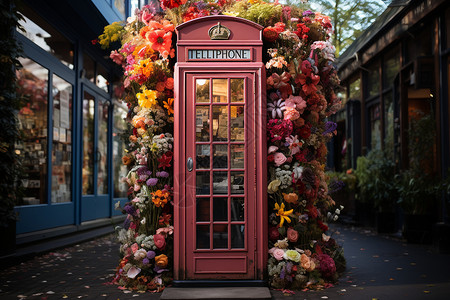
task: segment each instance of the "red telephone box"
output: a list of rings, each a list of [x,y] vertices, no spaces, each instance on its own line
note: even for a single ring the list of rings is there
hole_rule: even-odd
[[[265,114],[265,67],[262,61],[262,26],[244,19],[228,16],[208,16],[187,22],[177,27],[177,49],[178,61],[175,67],[175,182],[174,186],[175,224],[174,260],[175,280],[263,280],[265,276],[267,249],[267,200]]]

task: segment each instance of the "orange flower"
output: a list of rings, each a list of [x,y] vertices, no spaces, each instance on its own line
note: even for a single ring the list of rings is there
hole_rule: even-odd
[[[150,59],[147,59],[139,61],[139,65],[137,66],[138,70],[138,72],[142,73],[145,77],[150,77],[152,70],[153,72],[153,67],[152,63]],[[135,68],[136,70],[136,67]]]
[[[122,157],[122,161],[124,165],[128,165],[132,163],[133,159],[131,156],[126,155]]]
[[[289,203],[296,204],[298,201],[298,195],[296,193],[292,193],[286,194],[287,193],[282,193],[285,201]]]
[[[152,193],[152,202],[158,207],[164,207],[165,203],[166,205],[169,199],[170,195],[171,194],[167,191],[157,190],[157,191]]]
[[[161,255],[155,257],[155,263],[157,267],[163,268],[167,266],[168,264],[168,258],[165,254],[161,254]]]
[[[152,49],[161,53],[165,51],[170,52],[171,45],[172,39],[172,32],[168,31],[168,32],[162,29],[157,30],[151,31],[146,34],[146,39],[150,42],[151,46]]]
[[[164,104],[164,108],[166,108],[168,112],[168,115],[174,114],[173,104],[174,98],[168,98],[168,100],[163,102]]]
[[[163,82],[158,82],[156,85],[156,90],[160,92],[163,92],[165,88],[165,83]]]

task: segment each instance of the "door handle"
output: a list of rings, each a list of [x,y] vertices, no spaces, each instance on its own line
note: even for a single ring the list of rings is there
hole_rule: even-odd
[[[190,156],[187,160],[187,169],[190,173],[193,169],[193,160]]]

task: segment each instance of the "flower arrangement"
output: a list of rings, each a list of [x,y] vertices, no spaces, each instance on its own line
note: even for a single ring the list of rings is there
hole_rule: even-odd
[[[340,108],[340,102],[333,90],[340,83],[333,63],[334,48],[328,40],[332,29],[330,19],[322,14],[280,4],[257,0],[241,1],[181,1],[161,1],[162,13],[147,4],[123,25],[113,24],[105,28],[105,32],[100,38],[100,45],[105,46],[116,40],[121,40],[121,48],[111,52],[111,59],[123,67],[125,94],[123,98],[129,109],[127,119],[130,124],[129,143],[122,162],[130,168],[125,180],[129,186],[129,202],[121,209],[127,216],[125,223],[117,229],[122,257],[114,281],[124,288],[160,291],[171,281],[172,259],[172,205],[173,85],[173,66],[175,62],[175,26],[192,19],[213,14],[226,14],[245,18],[265,26],[263,34],[265,46],[268,50],[266,64],[267,74],[268,146],[268,181],[269,205],[275,210],[269,217],[270,248],[268,266],[270,284],[275,288],[288,288],[321,287],[328,281],[335,280],[343,260],[342,250],[333,239],[326,235],[328,211],[335,205],[328,192],[324,167],[327,151],[325,145],[335,132],[335,124],[325,120]]]

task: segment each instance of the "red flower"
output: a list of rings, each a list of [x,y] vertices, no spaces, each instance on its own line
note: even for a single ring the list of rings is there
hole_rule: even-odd
[[[158,157],[158,161],[159,163],[158,168],[163,168],[165,171],[166,167],[171,167],[170,162],[172,161],[173,153],[170,151],[168,151],[159,158]]]
[[[324,232],[326,232],[328,230],[328,226],[324,224],[321,220],[318,220],[317,223],[320,229]]]
[[[278,38],[279,34],[275,28],[270,26],[264,29],[263,34],[264,37],[267,42],[275,42]]]
[[[160,5],[163,10],[168,9],[176,8],[177,7],[187,2],[185,1],[187,0],[161,0],[161,1]]]
[[[304,23],[300,23],[296,25],[298,30],[293,33],[296,33],[300,38],[304,39],[306,39],[308,38],[307,34],[310,30]]]
[[[272,142],[283,140],[287,137],[290,136],[293,130],[293,125],[291,120],[270,119],[267,127]]]
[[[270,227],[269,232],[269,236],[270,240],[274,241],[278,240],[280,235],[278,229],[278,227]]]
[[[297,130],[297,134],[303,139],[308,139],[311,134],[311,128],[309,124],[305,124],[305,125],[301,127]]]
[[[317,89],[316,85],[318,84],[320,80],[320,76],[316,75],[312,73],[311,72],[309,76],[302,73],[302,74],[297,75],[295,81],[298,85],[299,82],[302,86],[303,93],[304,92],[307,96],[313,93],[318,90]]]
[[[154,243],[156,247],[160,250],[163,250],[165,248],[166,244],[166,242],[164,236],[160,234],[155,234],[153,237]]]
[[[268,159],[268,162],[274,162],[274,155],[272,154],[270,154],[267,159]]]
[[[170,220],[172,215],[171,214],[163,213],[162,212],[162,216],[159,217],[159,225],[168,225],[170,224]]]

